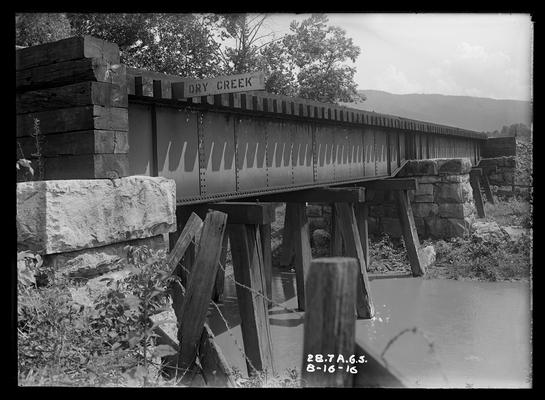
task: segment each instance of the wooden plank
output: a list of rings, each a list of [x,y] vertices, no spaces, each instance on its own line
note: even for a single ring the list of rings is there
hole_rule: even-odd
[[[275,221],[275,213],[276,205],[272,204],[262,204],[251,202],[221,202],[219,203],[210,203],[203,206],[202,207],[221,211],[229,215],[229,223],[236,224],[268,224]]]
[[[191,213],[175,245],[168,255],[166,263],[167,263],[167,268],[174,274],[178,274],[175,270],[178,266],[189,245],[198,233],[202,229],[203,223],[202,219],[194,213]]]
[[[266,282],[266,296],[270,299],[272,299],[272,259],[271,236],[271,224],[264,224],[260,225],[259,224],[261,243],[263,254],[263,262],[265,274]],[[273,303],[267,302],[268,306],[271,307]]]
[[[370,255],[368,235],[368,203],[355,204],[355,214],[361,241],[362,248],[364,255],[367,268],[370,264]]]
[[[274,373],[270,327],[268,317],[268,308],[265,299],[256,293],[264,294],[266,290],[265,283],[265,275],[259,231],[256,225],[228,224],[228,231],[235,278],[240,284],[250,287],[252,291],[240,286],[236,285],[237,296],[241,321],[241,327],[245,354],[248,359],[247,364],[249,374],[253,375],[256,371],[252,368],[261,371],[266,370],[270,373]]]
[[[353,382],[353,387],[364,388],[402,388],[407,387],[408,381],[393,367],[389,365],[377,354],[367,346],[360,340],[356,339],[354,354],[358,360],[361,356],[366,362],[363,364],[359,364],[357,368],[357,373],[354,377]]]
[[[346,203],[335,203],[335,207],[342,231],[343,240],[345,247],[347,256],[356,258],[359,265],[359,271],[358,276],[356,310],[359,319],[369,319],[373,317],[375,312],[366,267],[365,258],[362,247],[354,210],[353,205]]]
[[[24,114],[17,116],[17,128],[16,126],[17,137],[30,136],[34,134],[34,129],[35,119],[39,120],[39,126],[40,134],[44,135],[52,133],[57,133],[84,130],[105,130],[128,131],[128,108],[116,108],[96,106],[84,106],[82,107],[67,108],[48,111]]]
[[[220,262],[219,268],[217,272],[216,277],[212,298],[213,301],[217,303],[221,302],[225,284],[225,272],[227,255],[228,245],[228,236],[226,233],[222,243],[222,247],[219,264]]]
[[[286,205],[285,209],[284,224],[282,238],[281,256],[279,262],[280,265],[285,267],[289,266],[292,262],[294,258],[294,253],[295,251],[293,243],[293,226],[294,216],[293,214],[294,208]]]
[[[425,274],[425,268],[420,256],[420,245],[411,205],[407,191],[395,191],[394,194],[396,196],[399,210],[399,216],[405,245],[413,276],[421,276]]]
[[[365,188],[361,187],[356,188],[318,188],[293,191],[283,193],[267,195],[256,197],[260,202],[290,202],[294,203],[321,202],[327,203],[334,202],[344,202],[357,203],[365,201]]]
[[[120,58],[119,48],[117,44],[112,43],[90,36],[81,36],[77,37],[73,37],[53,42],[25,48],[16,51],[16,69],[18,71],[30,68],[67,61],[85,58],[99,58],[110,64],[120,64]]]
[[[185,270],[180,268],[180,272],[179,276],[181,277],[181,281],[183,285],[187,286],[192,269],[195,263],[196,255],[198,247],[194,242],[191,242],[188,247],[185,253],[181,263],[185,268]]]
[[[124,64],[111,65],[100,59],[96,58],[92,58],[58,63],[28,69],[16,72],[16,87],[17,91],[35,90],[40,89],[67,85],[80,82],[91,81],[103,82],[115,84],[122,86],[126,84],[126,68]]]
[[[72,155],[52,157],[46,157],[42,159],[44,170],[44,180],[71,179],[109,179],[127,176],[130,175],[128,154],[85,154],[83,155]]]
[[[304,326],[303,360],[301,376],[305,386],[334,387],[352,386],[353,374],[345,368],[352,366],[348,362],[354,351],[356,320],[354,310],[356,299],[358,267],[355,259],[338,257],[336,258],[321,258],[314,260],[311,264],[306,284],[307,288],[306,308]],[[323,355],[326,361],[321,363],[315,361],[316,355]],[[316,367],[326,368],[333,365],[333,372],[317,370]],[[329,353],[335,357],[331,362],[327,362]],[[341,355],[346,363],[340,361]]]
[[[128,132],[118,131],[94,130],[79,131],[45,135],[37,137],[40,148],[40,154],[45,157],[53,157],[67,155],[100,154],[125,154],[129,152],[128,137]],[[17,155],[21,156],[20,152],[23,151],[24,158],[29,157],[37,152],[36,137],[26,136],[17,138]]]
[[[211,297],[221,251],[221,245],[227,221],[227,215],[218,211],[212,211],[207,214],[203,225],[199,248],[195,263],[186,291],[180,315],[181,325],[178,334],[180,346],[177,366],[183,371],[193,367],[197,354],[197,349],[204,325],[207,312]]]
[[[377,180],[358,183],[358,186],[363,186],[368,189],[377,190],[417,190],[418,186],[417,180],[414,178],[390,178],[388,179]]]
[[[293,233],[293,240],[295,251],[295,256],[294,265],[296,277],[297,296],[298,306],[299,310],[305,310],[305,281],[312,258],[310,242],[308,219],[306,213],[306,205],[301,203],[287,203],[286,208],[294,208],[291,212],[294,216]]]
[[[101,82],[82,82],[65,86],[16,93],[16,110],[17,114],[45,111],[61,108],[69,108],[79,106],[92,105],[96,105],[112,107],[128,107],[128,97],[126,89],[124,86]]]
[[[474,201],[477,212],[478,218],[486,218],[484,206],[480,184],[480,174],[476,171],[472,170],[470,174],[470,184],[472,188],[473,196]]]
[[[170,99],[172,98],[171,83],[174,82],[179,82],[184,80],[184,78],[180,76],[161,73],[156,72],[138,68],[126,67],[127,87],[130,94],[136,94],[135,89],[135,81],[137,77],[140,77],[141,82],[143,83],[145,78],[146,83],[155,80],[160,80],[162,83],[161,88],[162,98]],[[144,94],[142,91],[140,95]]]
[[[483,173],[481,177],[481,182],[486,196],[489,202],[494,205],[495,203],[494,197],[490,186],[487,174]]]
[[[220,348],[215,342],[213,334],[207,323],[205,323],[199,343],[199,348],[198,353],[203,375],[206,382],[206,386],[235,387],[235,383],[231,371],[231,369]],[[175,351],[179,351],[179,344],[177,336],[177,329],[178,331],[176,316],[171,309],[154,315],[149,318],[155,327],[154,330],[158,335],[157,340],[158,345],[165,344],[171,346]],[[162,359],[163,366],[161,371],[168,373],[170,378],[175,378],[176,356],[167,356]]]
[[[206,384],[207,387],[236,387],[235,381],[231,374],[229,365],[220,348],[215,342],[213,338],[213,334],[207,324],[205,324],[201,337],[199,348],[199,359]]]

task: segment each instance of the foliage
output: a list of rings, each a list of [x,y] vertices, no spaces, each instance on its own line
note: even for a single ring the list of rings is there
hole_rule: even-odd
[[[378,238],[370,238],[375,240],[369,240],[370,260],[369,272],[376,273],[386,273],[390,271],[410,271],[410,267],[408,261],[403,240],[390,237],[388,234],[383,234]]]
[[[69,20],[65,14],[61,13],[25,13],[16,15],[16,45],[23,46],[32,46],[59,40],[72,36],[72,32]]]
[[[333,103],[341,101],[350,102],[360,98],[356,90],[356,85],[353,80],[356,69],[343,64],[348,60],[355,62],[360,53],[360,48],[354,44],[351,38],[346,37],[346,33],[341,27],[327,26],[328,20],[327,15],[319,14],[315,14],[300,23],[293,21],[290,25],[291,33],[284,38],[283,43],[293,62],[299,69],[297,80],[299,88],[299,96],[313,100]]]
[[[118,44],[122,62],[130,67],[140,68],[187,77],[202,78],[224,74],[233,74],[264,70],[266,75],[266,88],[268,92],[300,97],[323,102],[348,102],[364,99],[357,93],[354,78],[356,68],[345,64],[349,61],[353,63],[360,54],[360,50],[342,28],[328,25],[328,17],[322,14],[315,14],[299,23],[294,20],[290,26],[290,33],[281,38],[272,38],[274,32],[264,33],[263,24],[268,16],[256,14],[221,14],[131,13],[70,13],[66,14],[21,14],[17,16],[18,44],[32,44],[51,41],[72,35],[91,35]]]
[[[519,279],[529,277],[531,265],[532,240],[528,235],[524,235],[516,241],[508,241],[502,238],[491,236],[484,240],[475,236],[468,238],[454,238],[447,241],[441,240],[435,243],[436,257],[435,270],[442,269],[448,278],[457,279],[465,278],[474,279],[481,279],[491,281]],[[434,277],[433,269],[427,276]]]
[[[281,376],[278,374],[271,375],[264,371],[257,372],[246,379],[239,370],[233,367],[233,377],[238,387],[247,388],[297,388],[301,387],[301,379],[296,369],[288,369],[285,375]]]
[[[16,162],[16,169],[20,171],[21,167],[28,169],[29,173],[32,175],[34,175],[34,171],[31,165],[31,161],[23,158],[22,159],[18,159]]]
[[[209,15],[175,14],[67,14],[76,34],[88,34],[116,43],[120,46],[123,62],[132,67],[143,68],[166,73],[198,78],[222,74],[233,74],[264,70],[266,75],[266,90],[273,93],[295,96],[326,102],[349,101],[359,98],[354,81],[355,68],[343,64],[348,60],[355,61],[361,51],[341,28],[329,26],[326,15],[314,15],[300,23],[293,22],[290,27],[291,32],[282,38],[266,41],[273,33],[263,33],[262,25],[267,16],[242,14]]]
[[[527,138],[527,139],[531,138],[531,129],[523,123],[519,123],[517,124],[513,124],[509,126],[506,125],[502,126],[501,130],[495,130],[492,132],[485,132],[491,137],[515,137]]]
[[[157,375],[154,383],[151,371],[155,366],[153,360],[166,354],[172,354],[173,350],[154,345],[153,327],[148,318],[152,313],[159,312],[166,303],[166,291],[169,273],[165,271],[165,263],[144,247],[139,249],[129,249],[130,274],[126,278],[116,281],[107,281],[107,290],[96,299],[91,307],[80,304],[71,293],[78,288],[74,283],[66,280],[49,281],[47,286],[40,287],[36,278],[42,271],[41,258],[28,252],[20,253],[18,259],[19,278],[18,283],[18,324],[19,380],[22,385],[129,385],[170,384]]]
[[[531,205],[529,202],[512,197],[504,201],[498,201],[493,205],[487,202],[485,204],[485,212],[487,216],[487,219],[495,221],[501,226],[520,226],[524,228],[532,228],[532,214]]]
[[[219,30],[221,39],[232,39],[234,46],[230,46],[224,45],[224,49],[219,48],[219,53],[223,62],[223,69],[226,74],[237,74],[255,71],[261,67],[262,61],[261,56],[259,51],[263,46],[259,44],[261,39],[271,35],[269,34],[261,34],[260,30],[267,16],[257,15],[250,16],[246,14],[226,14],[219,17],[217,26]]]
[[[200,15],[167,13],[139,14],[67,14],[76,35],[91,35],[118,44],[121,54],[121,62],[131,67],[148,69],[159,72],[197,78],[203,78],[220,74],[220,61],[217,53],[220,43],[215,40],[213,29],[216,25],[217,17],[212,15]]]

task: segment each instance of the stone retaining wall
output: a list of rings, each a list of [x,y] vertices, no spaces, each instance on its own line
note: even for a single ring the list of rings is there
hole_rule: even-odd
[[[497,186],[512,186],[515,182],[516,157],[512,156],[509,157],[482,158],[479,164],[479,167],[496,167],[496,172],[492,169],[485,169],[490,185]]]
[[[175,184],[173,180],[159,177],[131,176],[117,179],[64,180],[23,182],[17,184],[17,210],[16,219],[18,251],[28,250],[43,257],[46,265],[67,274],[99,274],[103,270],[107,270],[114,264],[125,260],[127,252],[127,245],[136,246],[144,245],[155,250],[168,250],[168,233],[176,231],[175,196]]]
[[[466,235],[476,216],[472,190],[469,180],[469,175],[472,165],[468,158],[449,159],[410,160],[396,177],[413,177],[417,179],[418,185],[418,190],[409,192],[413,212],[418,233],[420,238],[447,238]],[[368,225],[370,234],[379,234],[386,233],[393,237],[401,237],[402,233],[398,215],[397,205],[391,191],[366,190],[366,199],[377,204],[370,205]],[[317,204],[309,204],[307,208],[311,237],[323,235],[314,235],[315,230],[322,229],[330,233],[331,217],[331,205]]]
[[[469,158],[449,159],[410,160],[397,176],[398,178],[409,177],[417,178],[418,190],[409,192],[416,227],[420,238],[447,238],[467,235],[471,225],[476,216],[472,190],[469,180],[469,173],[472,166]],[[370,218],[369,225],[370,232],[384,232],[397,237],[401,236],[400,224],[397,215],[397,207],[395,203],[371,207],[369,213]],[[376,191],[368,191],[367,198],[376,200],[381,198],[392,199],[392,194]]]

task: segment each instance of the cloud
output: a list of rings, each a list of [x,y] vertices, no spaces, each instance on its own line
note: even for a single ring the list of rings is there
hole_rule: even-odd
[[[489,51],[482,46],[461,42],[457,46],[453,55],[428,69],[427,73],[430,78],[425,84],[425,91],[447,94],[465,95],[482,97],[505,98],[514,98],[529,99],[530,93],[530,84],[529,75],[522,72],[519,64],[526,62],[530,69],[530,60],[513,60],[507,55],[500,51]]]
[[[419,84],[410,81],[403,71],[399,70],[395,65],[389,64],[383,72],[375,79],[376,87],[388,92],[397,93],[411,93],[420,92],[422,88]]]

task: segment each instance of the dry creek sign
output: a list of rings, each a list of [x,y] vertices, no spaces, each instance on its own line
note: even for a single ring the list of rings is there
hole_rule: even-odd
[[[200,80],[186,80],[172,84],[174,92],[179,95],[176,97],[181,97],[185,98],[229,93],[250,91],[261,90],[265,90],[265,78],[263,72],[250,73],[218,77]]]

